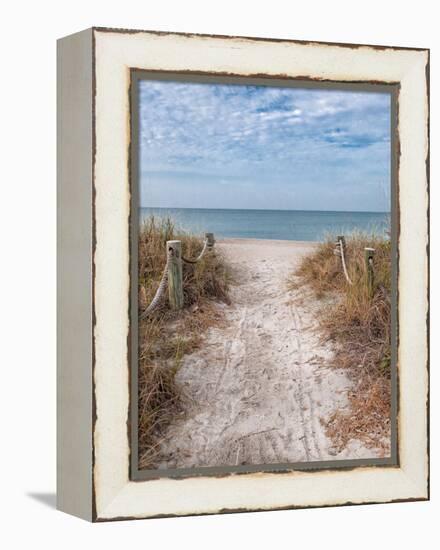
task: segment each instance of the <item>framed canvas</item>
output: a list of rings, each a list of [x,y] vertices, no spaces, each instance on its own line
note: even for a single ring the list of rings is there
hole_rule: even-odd
[[[429,50],[422,49],[93,28],[58,40],[58,509],[94,521],[422,500],[429,499],[428,411],[429,407]]]

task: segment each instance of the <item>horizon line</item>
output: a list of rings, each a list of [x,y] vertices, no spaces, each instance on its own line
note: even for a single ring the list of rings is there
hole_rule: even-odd
[[[166,210],[227,210],[238,211],[242,210],[249,211],[261,211],[284,212],[318,212],[341,213],[361,213],[384,214],[391,214],[391,210],[378,211],[380,210],[323,210],[301,209],[275,209],[267,208],[269,209],[255,208],[235,208],[201,207],[173,207],[169,206],[165,207],[161,206],[150,206],[140,205],[139,208],[159,209]]]

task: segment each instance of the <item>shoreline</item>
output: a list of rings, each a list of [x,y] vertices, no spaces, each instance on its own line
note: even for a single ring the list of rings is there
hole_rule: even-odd
[[[305,247],[316,247],[324,241],[306,241],[300,240],[278,239],[263,239],[253,238],[243,237],[245,238],[237,237],[215,238],[215,234],[214,236],[216,243],[224,245],[247,245],[266,244],[264,245],[272,244],[276,246],[280,246]]]
[[[151,217],[169,221],[177,233],[199,236],[203,236],[206,231],[218,236],[219,240],[235,241],[236,239],[258,241],[262,240],[269,241],[321,242],[326,240],[329,236],[359,234],[383,236],[390,227],[390,220],[387,214],[368,212],[363,213],[359,212],[296,211],[282,210],[278,211],[266,210],[248,210],[242,211],[238,209],[222,210],[200,210],[196,209],[160,211],[151,210],[140,212],[140,225]]]

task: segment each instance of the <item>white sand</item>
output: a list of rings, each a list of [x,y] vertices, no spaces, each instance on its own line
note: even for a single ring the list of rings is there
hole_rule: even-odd
[[[185,357],[176,379],[188,399],[185,412],[167,430],[161,449],[160,468],[172,468],[251,464],[269,464],[377,457],[379,453],[364,447],[359,441],[353,441],[341,452],[336,451],[325,434],[325,422],[333,412],[347,407],[347,393],[351,384],[344,371],[331,366],[332,351],[329,345],[321,343],[317,329],[314,300],[296,291],[287,291],[287,280],[302,256],[312,250],[313,243],[240,239],[229,239],[215,245],[223,251],[235,270],[237,283],[231,290],[232,306],[223,306],[226,319],[225,327],[211,329],[207,332],[201,350]]]

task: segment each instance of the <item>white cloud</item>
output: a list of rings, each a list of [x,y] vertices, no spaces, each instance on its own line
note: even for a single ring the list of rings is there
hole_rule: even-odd
[[[218,175],[217,181],[222,180],[225,187],[231,176],[271,185],[284,185],[291,190],[294,185],[296,197],[301,197],[300,187],[320,186],[325,181],[329,192],[320,194],[316,199],[325,202],[327,194],[334,193],[340,183],[351,185],[353,189],[364,181],[389,181],[390,151],[390,100],[388,94],[378,94],[327,90],[213,85],[150,81],[141,81],[140,86],[140,126],[141,170],[145,173],[155,171]],[[212,189],[213,204],[219,198]],[[189,181],[179,183],[188,190]],[[149,185],[146,178],[143,185]]]

